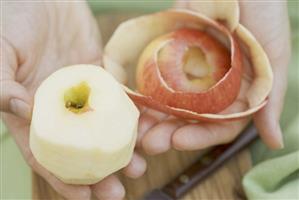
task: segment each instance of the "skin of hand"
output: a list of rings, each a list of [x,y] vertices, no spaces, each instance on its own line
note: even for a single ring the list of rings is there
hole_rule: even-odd
[[[21,151],[25,159],[32,169],[42,177],[59,193],[68,199],[90,199],[92,191],[98,199],[123,199],[125,192],[124,187],[115,175],[110,175],[103,180],[96,184],[88,186],[74,185],[65,184],[37,163],[30,150],[29,145],[29,131],[32,107],[33,105],[33,96],[37,88],[44,79],[62,66],[82,63],[101,64],[101,39],[97,24],[88,7],[85,2],[75,3],[48,2],[25,3],[10,3],[5,0],[3,7],[3,19],[1,19],[1,27],[3,28],[1,34],[1,97],[0,105],[2,118],[11,134]],[[122,171],[128,176],[134,178],[142,175],[146,169],[146,164],[142,157],[135,153],[130,164]]]
[[[240,1],[240,7],[241,23],[252,32],[263,47],[269,58],[274,74],[274,84],[267,105],[252,117],[263,141],[269,148],[278,149],[283,147],[282,135],[279,123],[279,119],[283,106],[287,83],[287,71],[290,54],[290,41],[289,22],[287,10],[287,1],[266,1],[260,2]],[[150,109],[142,109],[142,113],[140,118],[138,142],[138,146],[143,148],[147,153],[152,155],[165,152],[172,147],[179,150],[194,150],[203,149],[211,146],[230,142],[241,132],[251,119],[249,118],[233,122],[215,123],[189,123],[184,121]],[[179,8],[196,9],[194,2],[192,8],[186,0],[176,2],[175,7]],[[235,105],[231,110],[238,109]],[[241,102],[237,105],[242,106]]]

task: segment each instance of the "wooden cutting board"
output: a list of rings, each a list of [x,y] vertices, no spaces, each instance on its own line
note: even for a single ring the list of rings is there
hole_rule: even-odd
[[[157,156],[145,156],[148,166],[146,174],[142,177],[135,180],[119,175],[126,189],[126,199],[131,200],[138,200],[146,193],[152,189],[160,187],[175,177],[180,172],[192,163],[199,156],[201,152],[197,151],[191,152],[180,152],[173,150]],[[212,199],[245,199],[245,196],[242,187],[241,181],[243,176],[251,167],[251,158],[248,150],[244,150],[228,162],[216,172],[195,188],[182,199],[187,200]],[[125,20],[140,15],[138,14],[105,14],[97,16],[98,21],[101,31],[103,40],[105,44],[119,23]],[[33,199],[48,199],[59,200],[63,198],[56,193],[43,179],[36,174],[33,173],[32,177],[33,191],[32,193]]]

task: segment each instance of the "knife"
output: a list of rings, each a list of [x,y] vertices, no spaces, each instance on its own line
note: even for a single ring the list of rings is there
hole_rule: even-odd
[[[251,143],[257,138],[257,131],[253,124],[251,124],[243,130],[239,137],[237,138],[231,143],[214,147],[203,155],[199,157],[199,159],[188,168],[170,182],[160,189],[154,189],[143,198],[143,200],[175,200],[181,197],[202,181],[221,166],[227,161]]]

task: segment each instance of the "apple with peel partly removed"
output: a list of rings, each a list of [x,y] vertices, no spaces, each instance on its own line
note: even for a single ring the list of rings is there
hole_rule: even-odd
[[[227,4],[219,1],[194,1],[199,8],[198,12],[184,9],[172,9],[138,17],[122,23],[116,30],[105,47],[103,59],[105,69],[114,75],[117,80],[122,83],[127,93],[136,104],[142,105],[183,119],[199,121],[220,122],[232,120],[237,120],[250,116],[265,106],[273,84],[273,76],[271,66],[268,58],[262,47],[255,38],[239,21],[239,9],[238,0],[234,0]]]
[[[173,107],[194,111],[198,113],[217,113],[223,110],[231,104],[236,98],[239,92],[241,80],[242,66],[238,47],[231,38],[234,51],[232,57],[234,61],[231,64],[229,51],[219,42],[211,36],[202,31],[188,28],[182,28],[160,37],[151,42],[142,53],[138,63],[136,76],[137,78],[137,85],[138,91],[144,95],[149,96],[163,104]]]
[[[40,86],[36,92],[35,97],[32,121],[30,131],[30,147],[33,154],[37,161],[44,167],[64,182],[71,184],[92,184],[99,181],[108,175],[126,166],[129,162],[132,156],[137,133],[137,125],[139,116],[139,112],[133,103],[123,90],[120,84],[107,72],[101,67],[90,65],[76,65],[63,68],[55,72],[46,79]]]

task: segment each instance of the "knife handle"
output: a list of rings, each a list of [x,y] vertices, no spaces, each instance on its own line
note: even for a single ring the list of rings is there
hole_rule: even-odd
[[[231,143],[217,146],[212,149],[202,156],[192,165],[188,168],[172,181],[163,187],[162,190],[174,199],[177,199],[181,197],[190,190],[196,185],[203,180],[232,157],[241,150],[250,144],[253,140],[257,138],[257,130],[252,124],[246,128],[238,138]]]

